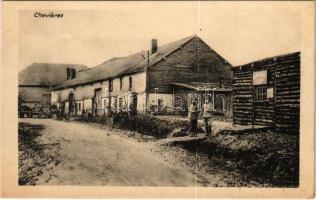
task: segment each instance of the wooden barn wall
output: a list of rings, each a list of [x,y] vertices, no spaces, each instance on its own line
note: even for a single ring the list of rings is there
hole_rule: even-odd
[[[37,102],[44,105],[50,104],[50,100],[48,103],[47,100],[47,96],[50,97],[50,87],[42,86],[19,86],[18,89],[18,94],[21,99],[24,103],[31,102]]]
[[[276,66],[276,86],[275,123],[276,129],[280,131],[284,131],[294,133],[299,133],[300,113],[300,54],[295,54],[284,58],[280,58],[279,61],[280,64]]]
[[[299,131],[300,105],[300,53],[295,53],[289,55],[276,57],[276,58],[256,62],[245,65],[239,68],[235,68],[233,71],[233,119],[235,124],[248,125],[254,123],[254,125],[261,125],[274,126],[278,131],[295,133]],[[274,97],[260,102],[254,101],[254,88],[252,81],[253,71],[258,71],[261,70],[267,70],[268,74],[268,79],[267,88],[274,88]]]
[[[148,72],[148,85],[147,92],[155,92],[155,88],[158,88],[158,93],[167,93],[172,94],[172,89],[171,82],[219,82],[219,72],[221,72],[223,83],[231,83],[231,72],[230,67],[231,65],[227,63],[204,43],[198,38],[195,38],[174,53],[150,68]]]
[[[239,124],[244,125],[252,124],[253,116],[253,93],[252,78],[253,70],[250,66],[246,66],[241,70],[234,70],[233,73],[233,120],[235,124]]]

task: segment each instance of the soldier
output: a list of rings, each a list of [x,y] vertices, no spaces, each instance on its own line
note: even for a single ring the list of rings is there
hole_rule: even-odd
[[[211,127],[209,127],[208,122],[211,117],[212,117],[211,112],[213,111],[213,107],[212,102],[211,104],[207,98],[206,98],[204,103],[202,107],[202,115],[204,123],[205,131],[206,136],[210,136],[211,134]]]
[[[197,136],[197,127],[198,113],[198,109],[197,104],[194,100],[191,104],[189,112],[189,117],[188,115],[190,122],[190,128],[191,136]]]

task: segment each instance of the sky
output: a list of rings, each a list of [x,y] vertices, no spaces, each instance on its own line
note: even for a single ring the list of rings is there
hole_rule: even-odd
[[[150,48],[150,42],[152,38],[158,39],[158,46],[196,34],[218,53],[233,65],[239,65],[267,57],[300,51],[300,11],[296,9],[289,9],[281,7],[265,6],[246,6],[221,4],[214,2],[108,2],[96,7],[87,9],[33,10],[19,10],[19,31],[18,35],[19,51],[19,70],[23,69],[34,62],[70,63],[77,64],[84,64],[91,68],[113,57],[126,56]],[[63,13],[63,18],[34,18],[34,12],[48,13],[52,11],[56,13]]]

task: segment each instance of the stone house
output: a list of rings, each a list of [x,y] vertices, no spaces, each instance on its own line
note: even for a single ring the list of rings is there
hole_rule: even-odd
[[[65,64],[43,63],[34,63],[18,73],[18,92],[19,106],[24,105],[30,107],[35,107],[43,105],[51,105],[51,90],[59,84],[68,79],[74,78],[76,73],[87,68],[87,67],[83,65],[71,64]]]
[[[139,112],[147,112],[153,105],[166,111],[170,111],[174,110],[175,104],[175,96],[179,90],[173,86],[177,83],[191,83],[195,82],[208,83],[226,83],[228,87],[231,83],[231,65],[197,36],[192,36],[171,43],[160,46],[157,45],[157,40],[153,38],[150,50],[146,51],[142,51],[125,57],[115,57],[106,61],[100,65],[78,73],[76,78],[64,81],[52,90],[52,103],[58,105],[58,107],[63,107],[64,111],[78,114],[82,114],[83,110],[96,115],[105,113],[108,108],[117,111],[123,108],[135,108]],[[185,102],[186,106],[190,102]]]

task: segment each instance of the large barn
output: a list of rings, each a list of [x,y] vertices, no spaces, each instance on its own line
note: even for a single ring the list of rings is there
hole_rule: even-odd
[[[233,74],[233,120],[235,124],[250,125],[261,125],[273,127],[279,131],[295,133],[299,132],[300,106],[300,52],[296,52],[294,53],[268,58],[232,68]]]
[[[77,73],[82,70],[86,70],[86,66],[82,65],[72,64],[64,64],[42,63],[34,63],[29,66],[20,72],[18,76],[19,83],[18,88],[19,95],[18,96],[20,105],[24,105],[30,107],[35,107],[43,105],[51,105],[51,89],[62,82],[68,79],[74,78]]]
[[[67,80],[55,87],[52,93],[52,103],[63,109],[66,112],[77,114],[82,114],[82,111],[89,112],[94,115],[102,115],[109,107],[113,110],[120,110],[122,107],[135,108],[139,111],[143,112],[154,106],[159,110],[171,112],[177,108],[174,107],[187,107],[192,99],[184,98],[181,105],[175,105],[175,97],[181,89],[178,88],[186,88],[187,93],[184,95],[188,97],[197,91],[200,96],[202,102],[205,94],[211,95],[214,90],[217,95],[222,94],[220,103],[225,104],[217,107],[227,109],[226,103],[230,94],[228,89],[222,92],[220,88],[226,88],[230,86],[231,82],[231,65],[222,57],[197,36],[191,36],[165,45],[159,46],[156,39],[152,39],[151,48],[147,51],[143,51],[124,57],[115,57],[102,63],[102,64],[79,73],[75,79]],[[196,84],[205,86],[203,91],[191,86]],[[188,85],[179,85],[184,82]],[[179,96],[183,96],[183,93],[179,94]]]

